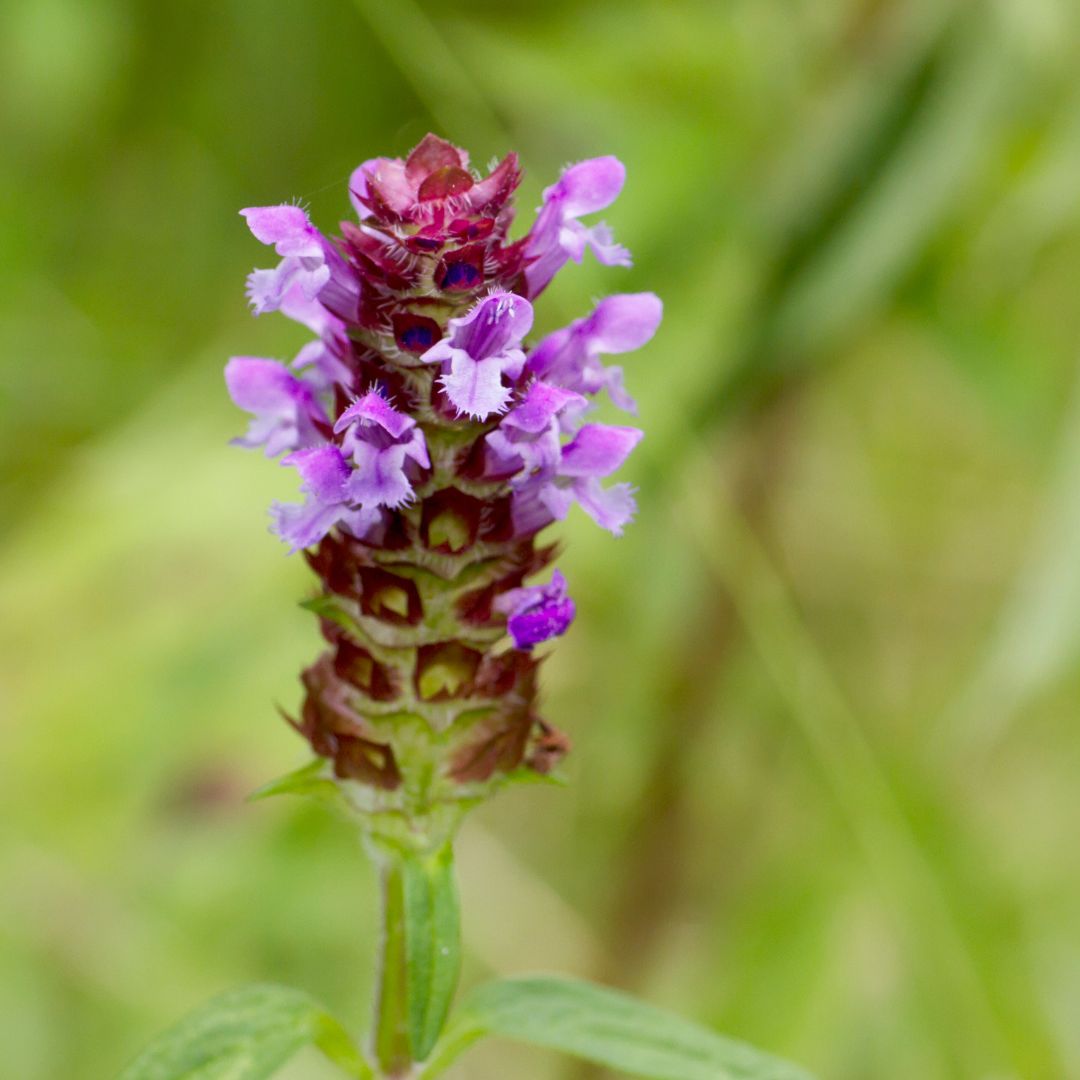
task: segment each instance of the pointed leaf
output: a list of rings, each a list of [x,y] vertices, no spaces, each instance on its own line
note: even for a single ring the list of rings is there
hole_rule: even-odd
[[[228,992],[202,1006],[160,1036],[121,1074],[119,1080],[262,1080],[271,1076],[303,1046],[316,1046],[333,1062],[357,1080],[374,1080],[372,1072],[341,1025],[304,991],[270,984],[256,984]]]
[[[278,795],[313,795],[331,801],[341,801],[341,793],[330,772],[327,759],[317,758],[305,766],[270,781],[253,792],[248,797],[248,801],[256,801]]]
[[[435,1077],[470,1045],[486,1035],[501,1036],[561,1051],[628,1075],[653,1080],[811,1080],[808,1072],[677,1016],[651,1007],[624,994],[579,980],[550,976],[507,979],[482,986],[468,997],[439,1044],[423,1078]]]
[[[355,622],[349,614],[342,609],[333,596],[319,595],[298,602],[301,608],[333,622],[347,630],[355,630]]]

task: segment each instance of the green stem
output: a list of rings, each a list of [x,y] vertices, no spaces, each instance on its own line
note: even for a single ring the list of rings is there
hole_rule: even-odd
[[[383,932],[377,981],[373,1033],[373,1052],[381,1076],[387,1078],[407,1077],[411,1074],[412,1062],[408,1028],[408,1007],[406,973],[405,880],[402,861],[387,853],[381,853],[376,863],[380,867],[383,905]]]

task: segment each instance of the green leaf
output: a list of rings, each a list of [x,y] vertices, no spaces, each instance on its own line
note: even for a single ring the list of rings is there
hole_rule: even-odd
[[[509,787],[514,786],[541,785],[565,788],[570,784],[566,773],[558,769],[548,773],[540,772],[527,766],[521,766],[503,775],[500,781],[501,786]]]
[[[355,629],[355,623],[349,614],[340,607],[338,603],[332,596],[319,595],[298,602],[301,608],[325,618],[339,625],[348,630]]]
[[[626,995],[579,980],[550,976],[507,979],[482,986],[468,997],[442,1039],[427,1070],[421,1074],[425,1079],[436,1076],[474,1042],[487,1035],[501,1036],[568,1053],[625,1074],[655,1080],[811,1080],[808,1072],[670,1013],[653,1008]]]
[[[121,1075],[119,1080],[261,1080],[271,1076],[302,1047],[314,1045],[356,1080],[374,1080],[373,1074],[344,1029],[319,1003],[302,991],[271,984],[256,984],[225,993],[202,1006],[156,1039]]]
[[[248,801],[256,801],[278,795],[311,795],[324,801],[341,806],[348,806],[339,787],[330,774],[330,767],[326,759],[318,758],[304,766],[269,782],[248,795]]]
[[[434,854],[408,856],[403,863],[404,905],[409,1036],[414,1058],[421,1061],[428,1056],[442,1031],[457,984],[460,966],[460,913],[454,875],[452,849],[449,844]]]

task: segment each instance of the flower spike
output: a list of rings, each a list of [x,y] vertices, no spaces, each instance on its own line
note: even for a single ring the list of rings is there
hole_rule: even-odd
[[[243,210],[254,237],[275,249],[279,264],[250,275],[247,292],[256,313],[279,310],[314,334],[289,366],[258,357],[234,357],[225,368],[229,393],[253,418],[239,445],[260,448],[297,473],[304,502],[272,506],[272,528],[293,551],[304,551],[322,586],[315,602],[329,648],[302,676],[306,696],[295,726],[325,763],[325,771],[376,834],[410,843],[416,829],[451,829],[465,808],[523,769],[549,770],[569,744],[537,714],[538,646],[567,632],[576,612],[563,574],[555,569],[545,585],[528,583],[553,562],[555,549],[537,536],[577,504],[602,527],[618,535],[635,512],[631,487],[609,481],[642,436],[637,428],[584,422],[598,394],[606,392],[619,407],[633,409],[618,368],[605,367],[601,357],[630,352],[651,340],[661,318],[661,303],[651,292],[609,296],[584,318],[533,343],[533,301],[560,268],[589,249],[605,265],[629,265],[629,256],[604,225],[581,221],[609,206],[622,188],[626,171],[614,156],[571,165],[547,191],[535,222],[524,240],[510,241],[511,199],[521,177],[516,156],[510,153],[485,176],[473,170],[465,150],[429,134],[405,158],[373,157],[354,170],[348,188],[356,218],[342,223],[340,238],[327,237],[293,204]]]

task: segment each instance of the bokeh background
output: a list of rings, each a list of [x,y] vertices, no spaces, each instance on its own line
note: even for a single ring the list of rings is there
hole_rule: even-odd
[[[565,162],[612,151],[628,164],[627,190],[606,217],[637,257],[634,269],[569,268],[540,305],[541,330],[584,313],[592,296],[651,287],[667,302],[661,334],[625,366],[648,433],[629,471],[641,490],[639,522],[617,543],[578,516],[562,530],[580,619],[546,668],[546,713],[575,739],[567,789],[518,789],[473,818],[461,842],[468,980],[544,967],[595,976],[812,1066],[824,1080],[1059,1080],[1080,1077],[1080,200],[1080,8],[1070,0],[637,0],[449,5],[403,0],[5,0],[0,9],[0,874],[0,1072],[20,1080],[108,1080],[148,1036],[212,993],[250,978],[296,982],[359,1026],[368,1007],[375,892],[348,826],[302,801],[244,802],[246,793],[306,759],[273,707],[297,703],[297,671],[320,647],[312,618],[295,606],[311,582],[265,530],[265,504],[292,491],[286,475],[225,444],[245,423],[225,397],[220,368],[230,353],[292,356],[302,332],[276,317],[251,320],[242,293],[245,272],[271,257],[247,234],[237,208],[302,198],[327,230],[348,210],[344,178],[366,156],[403,153],[430,128],[470,147],[477,162],[517,147],[527,168],[522,218]],[[495,1044],[468,1057],[458,1077],[584,1080],[599,1074],[540,1052]],[[288,1078],[329,1077],[315,1058],[297,1059]]]

